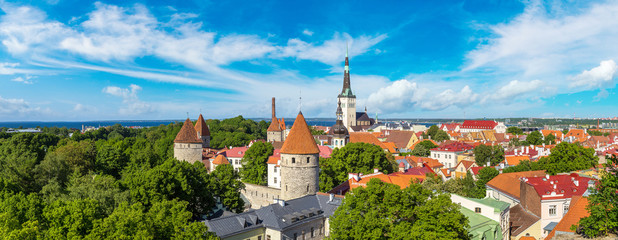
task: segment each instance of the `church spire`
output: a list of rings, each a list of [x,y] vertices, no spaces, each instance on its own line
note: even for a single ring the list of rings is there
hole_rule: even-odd
[[[344,96],[355,97],[352,92],[350,84],[349,64],[348,51],[348,47],[346,42],[345,66],[344,71],[344,78],[343,87],[340,96]]]

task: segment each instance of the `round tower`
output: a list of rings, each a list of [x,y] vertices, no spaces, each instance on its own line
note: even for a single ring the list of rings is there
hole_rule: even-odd
[[[283,200],[288,200],[297,198],[308,195],[316,194],[319,190],[319,150],[301,111],[296,118],[294,123],[281,149],[281,195]]]
[[[199,137],[190,119],[188,117],[184,123],[181,129],[177,135],[174,141],[174,157],[179,160],[183,161],[187,161],[191,163],[202,160],[202,141]]]
[[[267,130],[267,141],[270,142],[279,142],[284,141],[285,135],[284,137],[284,133],[285,129],[282,129],[282,125],[276,117],[275,110],[275,99],[273,96],[272,101],[272,116],[271,123]]]
[[[343,112],[341,108],[341,102],[338,102],[338,105],[336,113],[337,118],[336,123],[332,128],[332,132],[333,136],[332,141],[332,145],[336,148],[340,148],[346,145],[349,141],[349,133],[346,127],[344,126],[343,121]]]

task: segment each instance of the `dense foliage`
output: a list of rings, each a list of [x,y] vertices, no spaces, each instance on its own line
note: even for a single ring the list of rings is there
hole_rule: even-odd
[[[255,142],[245,153],[242,159],[243,168],[240,171],[240,175],[243,181],[243,182],[255,184],[260,185],[267,185],[267,165],[268,157],[273,154],[274,149],[271,143],[267,142]]]
[[[517,135],[521,135],[523,134],[523,130],[521,128],[514,126],[512,126],[507,128],[506,132],[509,133]]]
[[[575,143],[562,142],[552,149],[551,153],[548,157],[544,157],[535,162],[525,160],[520,162],[517,166],[510,167],[503,170],[503,173],[539,170],[546,170],[547,173],[553,175],[559,173],[586,169],[598,166],[598,158],[595,154],[594,149],[589,148],[585,148]]]
[[[477,197],[477,189],[472,175],[469,173],[463,178],[452,178],[446,181],[444,181],[438,176],[431,174],[426,174],[426,179],[422,182],[422,186],[426,189],[437,192],[442,192],[451,193],[466,197]]]
[[[414,156],[424,157],[428,157],[430,154],[430,150],[439,146],[435,145],[432,141],[427,140],[423,140],[417,144],[411,152],[410,154]]]
[[[450,138],[446,132],[440,129],[435,125],[432,125],[426,132],[422,134],[422,135],[424,139],[429,139],[433,140],[437,142],[446,141],[444,140],[449,140]]]
[[[348,143],[343,148],[335,149],[329,159],[320,159],[320,191],[326,192],[342,183],[348,179],[348,173],[361,173],[366,174],[373,173],[373,169],[376,168],[380,171],[386,173],[392,173],[395,168],[392,160],[389,159],[383,149],[376,145],[365,143]]]
[[[266,131],[269,125],[270,124],[264,121],[256,122],[252,120],[243,118],[242,116],[236,116],[238,117],[223,120],[211,119],[206,121],[211,134],[211,139],[210,144],[212,148],[217,148],[245,146],[252,140],[261,139],[266,139]]]
[[[500,145],[493,146],[489,146],[482,144],[474,148],[473,153],[474,151],[475,160],[478,166],[485,166],[489,161],[490,166],[494,166],[498,164],[504,160],[504,154],[505,156],[504,150]]]
[[[195,221],[212,212],[217,200],[226,208],[235,212],[242,211],[244,203],[240,197],[240,190],[243,186],[233,169],[219,168],[209,174],[201,161],[194,164],[173,159],[173,141],[183,123],[174,123],[156,127],[140,129],[125,128],[117,125],[84,133],[74,132],[70,138],[64,129],[52,128],[44,129],[44,133],[3,133],[0,137],[0,219],[0,239],[58,239],[73,238],[100,239],[104,238],[125,239],[169,239],[173,238],[196,239],[212,238],[203,223]],[[259,135],[263,124],[253,122],[253,125],[240,117],[230,121],[223,120],[211,133],[223,133],[236,124],[233,131]]]
[[[336,239],[470,239],[467,231],[468,220],[459,210],[459,205],[452,203],[448,194],[435,193],[422,187],[417,183],[413,183],[403,190],[397,185],[385,183],[377,179],[373,179],[363,188],[357,188],[348,193],[342,204],[336,211],[330,221],[331,238]]]
[[[581,219],[578,226],[572,227],[580,234],[589,238],[605,236],[609,234],[618,234],[618,206],[615,205],[618,203],[618,175],[618,168],[616,167],[618,163],[618,159],[613,157],[608,159],[608,161],[605,165],[607,172],[602,177],[596,187],[591,189],[592,194],[588,198],[588,205],[586,209],[589,211],[590,215]]]

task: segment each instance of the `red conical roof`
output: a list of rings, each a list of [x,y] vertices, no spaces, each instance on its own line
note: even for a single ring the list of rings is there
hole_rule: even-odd
[[[220,154],[216,156],[212,163],[217,165],[224,164],[229,164],[229,161],[228,160],[224,155]]]
[[[202,114],[200,114],[195,126],[195,130],[197,131],[197,135],[200,136],[210,136],[210,135],[209,129],[203,118]]]
[[[176,143],[201,143],[202,141],[197,137],[197,133],[190,119],[188,118],[187,118],[184,123],[181,129],[177,135],[174,141]]]
[[[268,131],[282,131],[281,126],[280,128],[280,124],[277,118],[275,117],[273,117],[271,121],[271,123],[267,130]]]
[[[285,140],[280,152],[286,154],[317,154],[320,152],[318,147],[305,120],[305,118],[300,111],[288,135]]]

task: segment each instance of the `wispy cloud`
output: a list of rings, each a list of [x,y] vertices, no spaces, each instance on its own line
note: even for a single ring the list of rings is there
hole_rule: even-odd
[[[115,86],[110,86],[103,88],[102,92],[110,95],[122,98],[122,105],[119,109],[119,114],[126,116],[127,115],[139,115],[153,112],[154,110],[151,105],[145,102],[139,100],[137,93],[143,89],[139,86],[134,84],[130,84],[129,88],[122,88]]]
[[[30,76],[26,76],[24,77],[17,77],[11,80],[11,81],[24,83],[25,84],[32,84],[34,83],[30,80],[34,77]]]
[[[612,60],[601,61],[600,65],[589,70],[585,70],[581,73],[573,77],[569,86],[573,88],[594,89],[612,87],[615,85],[614,81],[618,69],[618,65]]]

